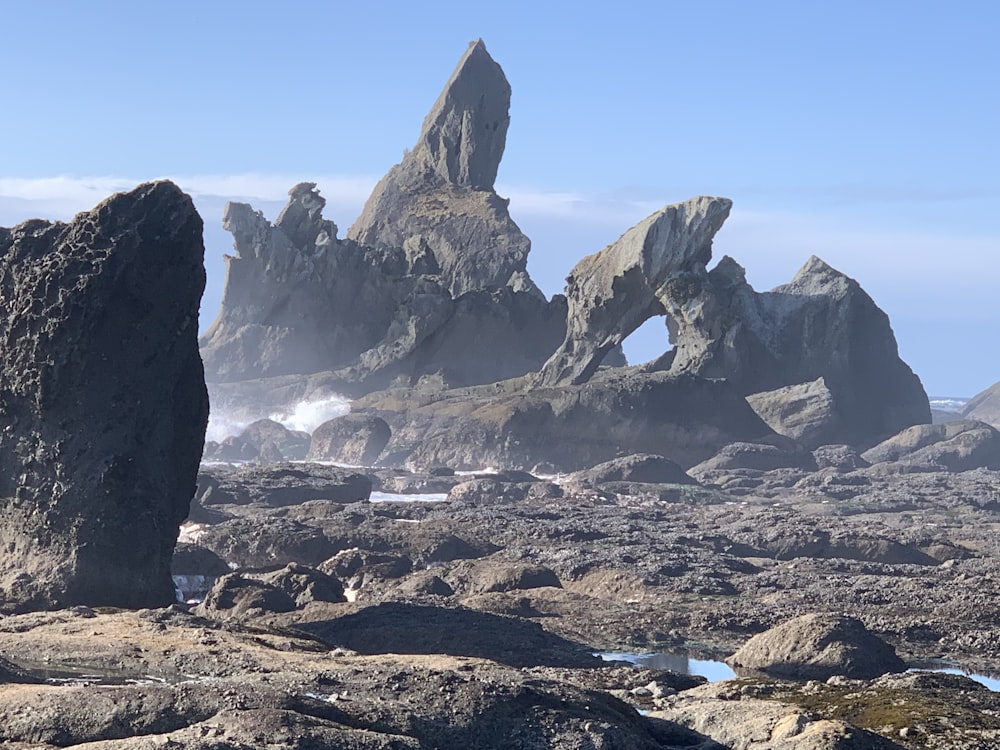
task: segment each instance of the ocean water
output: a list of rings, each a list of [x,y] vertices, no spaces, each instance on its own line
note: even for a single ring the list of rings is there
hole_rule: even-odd
[[[959,413],[969,401],[968,397],[933,396],[929,398],[931,409],[941,411]]]

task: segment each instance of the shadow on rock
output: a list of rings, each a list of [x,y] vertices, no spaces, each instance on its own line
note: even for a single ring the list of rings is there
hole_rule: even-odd
[[[540,666],[587,667],[601,663],[586,646],[547,632],[536,623],[465,609],[453,609],[393,602],[376,605],[338,619],[300,624],[298,628],[320,638],[332,646],[344,647],[366,655],[391,653],[408,654],[441,654],[482,658],[515,667]]]

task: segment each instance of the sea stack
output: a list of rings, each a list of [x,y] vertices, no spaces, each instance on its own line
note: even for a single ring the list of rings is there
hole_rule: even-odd
[[[525,269],[531,241],[521,232],[508,213],[508,200],[496,195],[494,184],[505,146],[508,126],[511,88],[500,66],[492,59],[481,39],[471,43],[427,117],[416,145],[377,185],[347,237],[363,245],[401,247],[406,243],[423,245],[435,260],[445,285],[454,296],[473,290],[509,287],[542,296]]]
[[[135,607],[165,606],[175,599],[169,565],[181,522],[186,517],[194,491],[208,413],[208,400],[197,342],[198,309],[205,282],[202,223],[189,198],[170,182],[160,181],[114,196],[67,223],[34,220],[0,231],[0,545],[0,611],[19,611],[77,605]]]

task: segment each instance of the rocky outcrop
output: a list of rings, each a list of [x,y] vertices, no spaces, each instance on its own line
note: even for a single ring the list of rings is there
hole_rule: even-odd
[[[246,203],[228,203],[223,226],[233,234],[235,255],[226,256],[226,284],[219,315],[201,342],[208,380],[237,380],[293,373],[312,373],[347,365],[383,339],[397,309],[407,300],[420,297],[420,289],[413,279],[399,284],[393,282],[407,274],[406,258],[401,251],[363,247],[336,238],[337,227],[321,215],[325,202],[312,183],[302,183],[289,190],[290,201],[273,225]]]
[[[649,318],[664,313],[662,299],[676,279],[693,268],[702,267],[711,259],[711,241],[729,214],[732,201],[722,198],[699,197],[684,203],[668,206],[628,230],[617,242],[579,262],[567,278],[567,331],[562,345],[545,364],[538,376],[538,383],[546,385],[579,384],[589,380],[607,353]]]
[[[378,184],[358,219],[348,232],[348,237],[365,246],[408,248],[410,253],[433,259],[446,288],[456,297],[468,291],[507,287],[541,296],[525,270],[531,243],[508,215],[508,201],[498,196],[493,189],[508,130],[511,89],[499,65],[490,57],[482,40],[472,42],[424,122],[417,144]]]
[[[112,197],[67,224],[34,220],[0,231],[0,465],[0,607],[15,610],[84,604],[129,607],[165,606],[175,599],[169,564],[180,526],[194,492],[209,408],[197,343],[198,309],[205,282],[201,221],[188,197],[170,182],[155,182]]]
[[[753,637],[726,661],[735,668],[763,672],[772,676],[799,679],[825,680],[835,675],[856,679],[871,679],[887,673],[905,671],[906,666],[890,645],[868,631],[858,619],[841,615],[809,614],[800,616]]]
[[[367,476],[335,467],[303,463],[275,463],[264,466],[251,465],[234,468],[216,466],[205,467],[198,476],[198,502],[203,506],[224,505],[243,505],[259,503],[280,507],[318,500],[342,503],[358,502],[368,500],[373,484]]]
[[[308,452],[310,443],[310,435],[304,432],[290,430],[274,420],[262,419],[251,423],[238,435],[226,437],[221,442],[207,441],[205,447],[203,460],[278,462],[286,460],[300,460],[305,458]]]
[[[879,469],[904,472],[919,471],[951,471],[958,472],[981,468],[1000,470],[1000,432],[986,423],[972,420],[958,420],[942,424],[918,425],[904,430],[863,453],[862,457],[869,463],[877,465]]]
[[[759,294],[746,282],[744,270],[731,258],[724,258],[710,272],[698,267],[673,286],[664,303],[676,348],[659,363],[672,371],[727,378],[745,393],[758,393],[822,378],[831,395],[841,428],[833,434],[825,430],[822,436],[826,442],[869,443],[913,424],[931,422],[928,400],[919,379],[900,358],[888,318],[855,281],[812,256],[790,283]]]
[[[379,416],[392,427],[392,437],[381,460],[388,465],[410,464],[420,467],[448,466],[455,469],[529,469],[542,462],[555,471],[575,471],[630,453],[662,453],[682,466],[690,466],[716,453],[723,445],[739,440],[754,441],[773,436],[773,432],[753,413],[742,396],[726,382],[658,373],[644,374],[621,368],[603,372],[586,384],[524,390],[515,382],[437,392],[408,389],[387,390],[353,402],[354,411]]]
[[[727,256],[709,271],[712,240],[732,207],[727,199],[703,197],[663,209],[629,230],[619,241],[580,262],[568,278],[568,323],[565,341],[541,369],[539,384],[586,383],[607,351],[652,316],[665,315],[672,349],[647,368],[729,381],[745,395],[756,394],[756,405],[775,428],[814,447],[826,442],[870,443],[910,425],[930,422],[929,403],[919,380],[899,357],[888,318],[854,280],[812,257],[789,284],[759,294],[746,282],[744,268]]]
[[[602,463],[585,470],[575,472],[565,478],[564,482],[591,485],[599,485],[611,482],[620,482],[666,484],[693,484],[697,483],[675,462],[657,454],[633,454]]]

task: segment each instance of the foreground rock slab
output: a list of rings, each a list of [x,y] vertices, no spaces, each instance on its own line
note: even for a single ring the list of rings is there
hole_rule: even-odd
[[[34,220],[0,231],[0,547],[0,609],[46,608],[79,604],[129,606],[163,605],[173,600],[170,562],[179,526],[189,512],[207,420],[208,404],[197,340],[198,309],[205,282],[201,220],[188,197],[170,182],[155,182],[112,197],[68,224]]]

